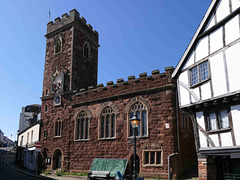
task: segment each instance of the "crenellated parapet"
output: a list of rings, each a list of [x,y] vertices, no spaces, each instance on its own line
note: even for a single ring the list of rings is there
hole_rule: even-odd
[[[155,70],[151,72],[151,75],[149,75],[145,72],[139,74],[139,77],[135,77],[135,75],[129,76],[128,75],[128,79],[126,81],[122,78],[116,80],[115,84],[114,81],[108,81],[105,86],[101,83],[96,86],[91,86],[87,88],[83,88],[77,91],[75,91],[75,95],[73,97],[73,106],[77,106],[94,101],[100,101],[108,99],[117,98],[121,96],[128,96],[132,94],[140,94],[145,93],[149,91],[164,91],[168,89],[172,89],[175,88],[175,83],[174,79],[171,78],[171,75],[174,70],[173,66],[165,68],[165,72],[161,73],[160,72],[159,70]]]
[[[57,33],[57,32],[62,30],[62,29],[72,25],[77,24],[84,27],[85,31],[90,34],[90,35],[95,37],[97,40],[99,35],[98,33],[95,29],[94,31],[93,28],[90,24],[88,24],[85,18],[80,16],[79,12],[75,9],[74,9],[70,11],[69,14],[66,13],[62,15],[62,18],[58,17],[54,21],[50,21],[47,25],[47,33],[45,36],[47,37],[52,35],[53,34]]]

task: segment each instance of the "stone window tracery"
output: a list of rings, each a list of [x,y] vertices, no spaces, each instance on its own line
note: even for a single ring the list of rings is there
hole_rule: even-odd
[[[133,130],[131,125],[130,120],[134,115],[135,112],[137,116],[140,120],[139,126],[137,130],[137,136],[148,136],[148,113],[147,108],[142,102],[138,101],[137,101],[131,105],[129,113],[129,119],[128,123],[129,131],[129,136],[133,136]]]
[[[76,138],[74,139],[79,140],[85,140],[89,139],[89,125],[90,117],[88,113],[86,111],[82,110],[78,115],[76,121]]]
[[[116,115],[112,108],[110,106],[106,106],[101,112],[100,117],[100,128],[99,132],[100,134],[100,138],[112,138],[116,137]]]

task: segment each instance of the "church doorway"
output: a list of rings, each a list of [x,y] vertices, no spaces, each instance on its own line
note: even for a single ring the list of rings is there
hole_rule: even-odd
[[[139,157],[136,153],[136,174],[139,175],[140,171],[140,162]],[[132,154],[130,159],[128,171],[131,176],[132,176],[133,170],[133,156]]]
[[[61,169],[62,167],[62,154],[60,149],[59,149],[55,150],[55,151],[53,155],[53,167],[54,171],[56,169]]]

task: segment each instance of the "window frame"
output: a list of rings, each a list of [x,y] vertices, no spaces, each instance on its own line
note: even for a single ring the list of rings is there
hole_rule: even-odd
[[[213,133],[223,131],[228,131],[232,129],[232,124],[231,126],[232,122],[231,124],[232,121],[231,112],[229,107],[225,108],[218,108],[211,110],[205,112],[204,114],[205,122],[205,126],[208,134],[209,133]],[[225,127],[221,128],[221,125],[219,115],[220,111],[221,112],[226,110],[227,111],[228,125],[228,127]],[[210,129],[209,123],[209,119],[208,118],[210,113],[214,113],[215,115],[216,120],[216,124],[217,128],[215,129]]]
[[[63,42],[63,41],[61,36],[57,36],[54,41],[54,55],[60,54],[62,52]]]
[[[132,108],[135,104],[140,103],[143,105],[144,109],[141,109],[140,114],[140,116],[141,120],[139,125],[140,133],[138,131],[138,133],[137,137],[140,138],[145,138],[149,137],[148,122],[148,111],[149,113],[148,107],[145,103],[139,100],[137,100],[133,102],[130,106],[128,112],[128,138],[133,138],[133,134],[131,130],[131,125],[130,121],[131,117],[130,118],[131,114],[131,110],[133,113],[139,111],[138,109],[133,110]],[[142,115],[142,111],[146,111],[146,135],[143,135],[143,130]]]
[[[194,87],[199,85],[209,80],[210,80],[210,67],[209,62],[210,61],[206,60],[202,62],[201,62],[194,66],[190,68],[189,69],[189,75],[190,87]],[[206,72],[206,71],[201,71],[201,65],[205,63],[207,63],[207,67],[206,65],[207,68],[207,78],[206,78],[202,80],[202,72]],[[198,81],[194,84],[193,83],[193,79],[192,77],[193,73],[192,73],[195,68],[197,71],[197,77]]]
[[[163,151],[162,149],[152,150],[146,150],[148,149],[142,151],[142,165],[145,167],[153,166],[156,167],[162,167],[163,165]],[[157,154],[159,151],[160,153],[160,164],[157,164],[158,159],[156,158],[158,157]],[[154,163],[151,163],[151,155],[152,157],[151,153],[154,153]],[[146,163],[145,154],[145,153],[149,153],[148,156],[149,156],[148,159],[148,163]]]
[[[55,127],[54,131],[55,129],[54,136],[55,137],[61,137],[62,133],[62,129],[63,125],[62,121],[60,117],[58,117],[55,122]]]
[[[83,57],[87,58],[85,59],[90,59],[90,44],[87,42],[85,42],[83,46]],[[86,48],[87,48],[87,49],[86,50]],[[87,53],[86,54],[86,52],[87,52]]]
[[[117,114],[111,106],[105,106],[101,111],[99,117],[99,138],[100,140],[109,139],[116,139],[116,126],[117,118],[116,114]],[[109,115],[109,126],[108,133],[109,131],[109,136],[106,136],[107,132],[107,115]],[[106,112],[106,109],[110,109],[110,112],[104,113],[105,110]],[[102,128],[102,120],[103,120],[103,124],[104,124]],[[103,117],[104,119],[102,119]]]
[[[90,129],[90,123],[91,115],[86,111],[82,109],[82,110],[77,113],[77,116],[75,122],[75,141],[87,141],[89,140],[90,132],[89,133]],[[84,116],[81,117],[82,113],[84,113]],[[83,126],[82,124],[83,121]],[[87,128],[87,133],[86,131]]]

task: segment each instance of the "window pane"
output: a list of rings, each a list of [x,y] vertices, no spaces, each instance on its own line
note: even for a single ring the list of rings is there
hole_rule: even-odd
[[[218,113],[220,124],[220,128],[229,128],[229,124],[228,113],[226,109],[224,110],[222,110],[219,112]]]
[[[133,136],[133,131],[131,123],[129,123],[130,125],[130,136]],[[129,120],[133,117],[134,113],[132,112],[130,112],[130,119]]]
[[[112,114],[112,126],[111,124],[112,128],[111,137],[115,137],[115,116],[116,115]]]
[[[103,138],[104,136],[104,116],[102,116],[101,119],[101,127],[100,131],[101,129],[100,134],[100,138]]]
[[[86,123],[85,134],[85,139],[88,139],[88,134],[89,124],[89,120],[86,116],[85,123]]]
[[[200,71],[201,77],[201,81],[208,79],[208,62],[203,62],[205,63],[200,64]]]
[[[139,125],[137,129],[136,135],[139,136],[141,135],[141,131],[140,133],[141,129],[141,123],[142,125],[141,121],[140,121]],[[138,111],[136,112],[137,118],[141,120],[141,115],[140,112],[141,111]]]
[[[144,164],[149,164],[149,152],[144,152],[144,161],[145,159]]]
[[[161,164],[161,151],[157,151],[157,164]]]
[[[76,133],[76,139],[79,139],[80,137],[80,131],[79,133],[80,129],[80,120],[78,118],[77,123],[76,127],[77,125]]]
[[[81,132],[81,137],[79,138],[83,139],[84,137],[84,118],[83,118],[79,121],[81,121],[81,131],[80,134]]]
[[[155,152],[149,152],[151,153],[150,157],[151,155],[151,160],[150,164],[155,164]]]
[[[142,126],[142,135],[145,136],[147,135],[147,114],[145,110],[143,111],[142,112],[142,120],[141,118]]]
[[[216,116],[214,112],[213,113],[209,113],[208,116],[208,122],[209,130],[214,130],[218,129],[217,125]]]
[[[197,67],[193,67],[195,68],[191,69],[191,84],[194,85],[198,83],[199,82],[198,71]]]
[[[110,137],[110,117],[108,113],[106,116],[106,137]]]

